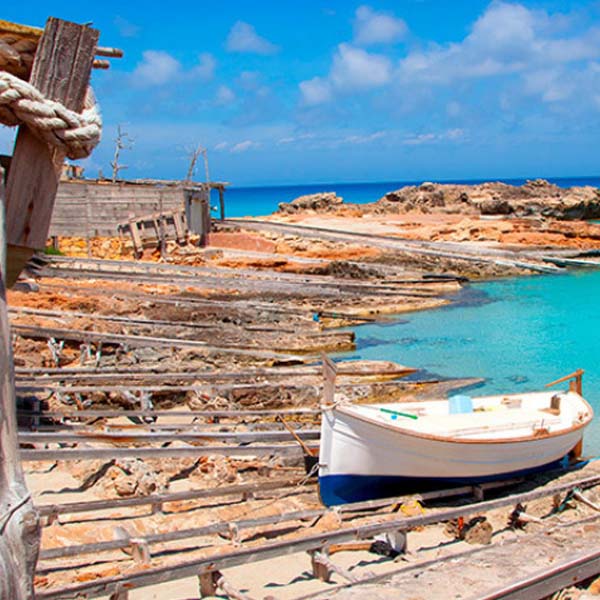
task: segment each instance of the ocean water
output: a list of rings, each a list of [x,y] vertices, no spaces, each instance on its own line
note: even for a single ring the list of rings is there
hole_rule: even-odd
[[[226,216],[231,217],[254,216],[262,216],[270,214],[276,211],[280,202],[288,202],[302,195],[326,191],[334,191],[348,203],[365,203],[377,201],[388,192],[395,190],[407,185],[419,185],[422,181],[397,181],[395,182],[356,183],[332,183],[263,187],[240,187],[232,186],[228,188],[225,193]],[[589,185],[600,187],[600,177],[581,177],[577,178],[545,178],[561,187],[567,187]],[[523,185],[528,179],[499,179],[493,180],[515,185]],[[468,184],[483,183],[485,180],[453,180],[440,182],[445,183]],[[212,205],[218,204],[218,196],[213,192]]]
[[[581,368],[585,370],[583,385],[584,395],[593,406],[597,416],[586,432],[586,453],[600,455],[600,271],[579,271],[566,275],[525,277],[470,285],[455,297],[452,305],[438,309],[401,315],[396,323],[370,324],[355,328],[358,348],[351,356],[366,359],[392,360],[424,370],[429,374],[450,377],[477,377],[486,379],[482,386],[470,392],[475,395],[502,393],[515,393],[540,390],[545,384]]]
[[[473,394],[514,393],[539,390],[547,383],[580,368],[585,369],[584,394],[598,415],[586,433],[586,452],[600,456],[600,272],[580,271],[558,276],[539,276],[473,284],[453,298],[454,302],[450,307],[398,316],[397,322],[356,327],[358,350],[351,356],[366,359],[392,360],[421,369],[427,374],[448,377],[482,377],[486,382]],[[417,185],[422,182],[401,182],[313,184],[293,186],[230,188],[226,191],[226,214],[231,217],[267,215],[275,211],[279,202],[288,202],[301,195],[323,191],[334,191],[347,202],[362,203],[376,201],[389,191],[408,185]],[[600,188],[600,177],[544,178],[562,187],[590,185]],[[527,179],[503,179],[498,181],[521,186]],[[455,180],[444,183],[483,183],[479,181]]]

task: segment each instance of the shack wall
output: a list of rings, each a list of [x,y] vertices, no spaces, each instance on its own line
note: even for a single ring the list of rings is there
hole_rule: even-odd
[[[165,186],[123,183],[104,183],[64,181],[59,185],[50,227],[49,236],[79,236],[84,237],[116,235],[117,225],[130,219],[161,212],[161,196],[162,192],[162,208],[164,212],[184,207],[184,187],[175,185]]]

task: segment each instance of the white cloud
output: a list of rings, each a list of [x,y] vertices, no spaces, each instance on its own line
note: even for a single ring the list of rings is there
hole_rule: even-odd
[[[531,10],[520,4],[493,2],[474,24],[470,33],[462,42],[433,47],[424,51],[413,51],[399,63],[397,78],[402,82],[413,85],[417,83],[446,85],[462,80],[485,78],[501,75],[520,74],[552,68],[559,64],[571,63],[600,57],[600,30],[593,28],[574,37],[556,38],[557,33],[564,35],[564,17],[560,15],[550,15],[542,11]]]
[[[198,56],[198,64],[185,72],[179,61],[166,51],[148,50],[143,52],[141,61],[136,67],[132,75],[132,83],[137,86],[144,87],[160,86],[177,81],[199,79],[203,81],[211,80],[214,76],[216,61],[211,53],[203,53]]]
[[[314,139],[316,137],[315,134],[309,133],[305,133],[307,134],[302,134],[298,135],[283,137],[277,141],[277,145],[283,145],[301,142]]]
[[[228,142],[223,142],[225,141],[218,143],[214,146],[214,150],[217,151],[221,151],[226,150],[229,146]]]
[[[246,140],[236,144],[232,146],[230,152],[233,153],[242,153],[252,149],[257,148],[261,145],[251,140]]]
[[[221,85],[218,89],[216,94],[215,101],[217,105],[221,106],[225,106],[231,104],[235,99],[235,93],[229,87],[225,85]]]
[[[312,106],[329,102],[332,98],[332,93],[331,84],[326,80],[319,77],[312,78],[314,79],[301,82],[299,86],[302,96],[304,105]]]
[[[408,28],[406,24],[403,20],[382,12],[376,12],[369,6],[364,5],[357,8],[354,26],[354,40],[357,45],[368,45],[381,43],[386,44],[398,42],[406,35]]]
[[[406,138],[403,143],[406,145],[419,145],[430,142],[435,140],[436,138],[435,134],[430,133],[426,134],[413,135]]]
[[[369,53],[362,49],[344,43],[339,45],[333,60],[330,76],[331,84],[340,89],[364,89],[381,86],[390,81],[392,68],[390,60],[385,56]]]
[[[248,53],[253,53],[265,55],[272,54],[278,51],[278,47],[265,38],[259,35],[251,24],[241,21],[237,21],[233,26],[228,35],[226,42],[226,47],[229,52]]]
[[[447,140],[455,141],[466,137],[466,133],[463,129],[455,128],[439,133],[435,133],[411,134],[405,137],[402,143],[405,145],[420,145]]]
[[[130,22],[124,18],[120,16],[116,16],[113,21],[115,26],[119,32],[122,37],[129,38],[136,37],[140,31],[140,27]]]
[[[147,86],[157,86],[166,84],[179,76],[181,72],[181,64],[173,57],[169,53],[162,51],[148,50],[143,52],[143,59],[136,67],[132,76],[134,84],[144,87]]]
[[[326,78],[318,77],[303,81],[299,85],[303,104],[310,106],[327,103],[332,100],[336,91],[344,91],[367,90],[385,85],[391,80],[392,72],[392,62],[386,57],[379,54],[369,53],[362,48],[358,48],[346,43],[342,43],[338,46],[334,55],[330,72]]]
[[[363,144],[369,143],[380,139],[386,136],[386,132],[382,131],[378,131],[371,134],[363,135],[353,135],[347,136],[344,140],[344,142],[352,145]]]
[[[213,55],[207,52],[199,54],[199,60],[197,65],[191,70],[191,74],[193,77],[197,77],[203,80],[209,80],[213,78],[216,66],[216,61]]]

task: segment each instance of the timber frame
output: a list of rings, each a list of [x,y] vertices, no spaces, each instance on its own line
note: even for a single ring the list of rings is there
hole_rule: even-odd
[[[13,356],[6,304],[6,288],[12,285],[35,250],[45,247],[57,188],[65,156],[64,151],[49,145],[35,136],[26,125],[19,127],[13,157],[9,160],[3,160],[3,164],[10,167],[4,188],[4,170],[0,171],[0,339],[0,600],[25,600],[33,597],[33,576],[38,554],[40,537],[39,519],[26,486],[18,448]],[[93,66],[107,68],[105,61],[95,61],[96,53],[117,57],[120,51],[97,48],[99,32],[85,25],[80,25],[50,17],[44,30],[0,21],[0,34],[19,40],[25,40],[26,56],[3,68],[11,74],[26,80],[47,98],[61,103],[67,108],[77,112],[82,112]]]

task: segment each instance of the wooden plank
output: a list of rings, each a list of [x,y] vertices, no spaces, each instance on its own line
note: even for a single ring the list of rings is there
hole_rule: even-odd
[[[285,488],[291,488],[296,486],[304,480],[304,478],[287,478],[257,483],[236,485],[171,493],[157,494],[127,498],[117,498],[113,500],[100,500],[55,504],[43,504],[36,507],[41,516],[74,514],[79,513],[115,509],[152,505],[162,505],[174,502],[181,502],[255,493],[262,493]],[[307,482],[310,487],[315,484]]]
[[[20,453],[22,462],[40,461],[73,460],[91,460],[135,457],[140,459],[149,458],[170,458],[195,457],[215,455],[234,456],[266,456],[301,455],[301,450],[297,444],[280,445],[234,446],[191,446],[187,448],[160,447],[156,448],[140,447],[118,448],[113,447],[80,449],[40,450],[21,449]]]
[[[40,599],[60,598],[60,594],[70,597],[83,593],[93,596],[104,594],[125,582],[135,588],[197,575],[202,572],[229,567],[305,551],[320,550],[332,544],[357,539],[369,539],[376,535],[390,531],[405,531],[419,527],[500,508],[527,502],[571,490],[576,486],[598,485],[600,477],[593,477],[587,479],[549,486],[529,492],[517,494],[490,501],[474,503],[456,508],[445,509],[414,517],[399,517],[360,526],[341,527],[335,531],[321,532],[290,540],[283,540],[266,543],[259,547],[244,548],[226,554],[220,553],[199,559],[188,560],[179,564],[151,568],[117,577],[109,577],[81,584],[76,584],[55,590],[41,590],[36,597]],[[589,521],[599,521],[600,517],[595,516]]]
[[[201,381],[238,380],[261,378],[307,378],[321,378],[322,371],[319,367],[300,366],[293,368],[277,367],[249,369],[237,371],[197,371],[193,373],[187,372],[161,370],[159,366],[141,367],[137,365],[130,367],[97,369],[82,367],[70,368],[66,367],[52,368],[17,368],[16,372],[21,380],[27,375],[39,376],[35,383],[42,386],[53,380],[60,380],[64,377],[66,381],[70,376],[93,379],[99,379],[103,377],[119,379],[119,375],[127,373],[131,381],[146,377],[160,381],[175,378]],[[400,365],[387,369],[357,369],[343,361],[337,364],[337,377],[372,377],[377,376],[388,377],[395,376],[399,378],[413,372],[413,368]],[[415,385],[440,382],[436,381],[417,381],[405,382]],[[132,389],[131,385],[119,385],[118,389]],[[383,381],[381,385],[397,383],[393,381],[389,382]],[[469,379],[470,382],[479,380]]]
[[[84,443],[89,442],[134,443],[161,443],[178,441],[187,443],[198,442],[230,442],[240,444],[256,442],[288,442],[292,436],[286,431],[221,432],[206,431],[198,432],[178,432],[172,433],[158,432],[108,432],[85,430],[87,431],[35,432],[20,431],[19,436],[19,442],[27,444],[47,444],[52,443],[56,444],[74,442]],[[299,437],[304,440],[319,440],[320,431],[312,430],[298,430]]]
[[[39,545],[39,528],[36,514],[25,480],[18,449],[13,353],[6,306],[5,280],[6,274],[6,246],[4,212],[4,171],[0,167],[0,597],[16,600],[25,600],[33,597],[33,578]]]
[[[121,344],[131,347],[159,346],[173,348],[195,348],[200,349],[209,354],[233,354],[250,356],[256,359],[274,359],[304,362],[308,358],[294,355],[236,346],[211,346],[205,342],[173,338],[129,335],[67,329],[39,327],[13,324],[10,329],[16,334],[25,337],[36,339],[55,338],[79,342],[95,342]]]
[[[199,417],[214,418],[234,418],[245,419],[249,417],[273,417],[283,414],[289,419],[294,416],[320,415],[321,411],[317,409],[300,408],[296,409],[257,410],[207,410],[171,411],[128,410],[124,409],[118,410],[95,410],[91,409],[56,411],[42,411],[37,413],[29,411],[18,411],[23,415],[34,415],[49,418],[88,418],[92,419],[105,418],[129,418],[152,417],[156,418],[167,417],[184,417],[195,418]]]
[[[18,133],[7,183],[6,197],[7,227],[6,237],[11,265],[8,284],[12,285],[24,265],[36,249],[44,248],[46,244],[55,197],[65,156],[62,150],[50,146],[36,137],[26,126],[21,126]],[[29,82],[49,99],[62,102],[67,108],[80,112],[83,108],[98,39],[99,32],[90,28],[50,17],[47,22],[45,29],[38,45]]]

